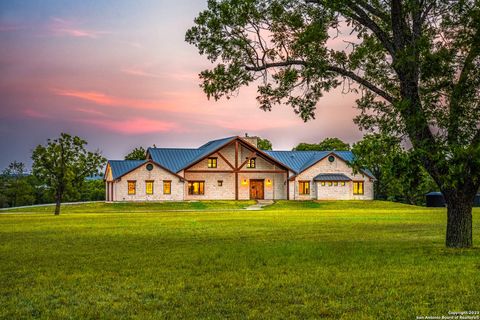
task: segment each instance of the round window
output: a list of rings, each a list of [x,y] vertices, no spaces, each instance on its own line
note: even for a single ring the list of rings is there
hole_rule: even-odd
[[[335,161],[335,157],[332,155],[331,154],[328,158],[329,163],[330,162],[334,162]]]
[[[149,171],[153,170],[153,164],[149,163],[148,165],[147,163],[146,169]]]

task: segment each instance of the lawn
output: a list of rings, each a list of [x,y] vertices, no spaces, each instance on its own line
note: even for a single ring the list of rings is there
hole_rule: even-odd
[[[227,210],[246,206],[244,202],[221,203],[209,202],[196,211],[168,211],[176,208],[187,210],[191,204],[162,205],[158,204],[94,204],[65,207],[62,215],[56,217],[39,208],[32,209],[32,213],[0,214],[0,318],[9,319],[139,319],[180,318],[237,319],[241,318],[282,319],[414,319],[418,316],[447,315],[449,311],[479,310],[480,266],[480,209],[474,209],[474,249],[452,250],[444,248],[445,209],[431,209],[384,202],[279,202],[261,211]]]

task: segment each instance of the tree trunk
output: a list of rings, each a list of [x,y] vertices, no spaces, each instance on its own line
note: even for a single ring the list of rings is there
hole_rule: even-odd
[[[446,242],[446,246],[452,248],[467,248],[472,247],[473,243],[472,238],[472,210],[475,193],[474,191],[472,196],[468,193],[464,193],[460,191],[456,191],[452,192],[446,192],[444,193],[447,205],[447,221]]]
[[[62,197],[61,195],[57,194],[55,198],[56,198],[56,200],[55,213],[53,214],[58,215],[60,214],[60,210]]]

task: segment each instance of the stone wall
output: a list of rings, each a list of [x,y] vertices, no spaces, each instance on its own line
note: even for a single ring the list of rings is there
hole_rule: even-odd
[[[290,189],[290,200],[309,200],[313,199],[326,200],[350,200],[354,199],[359,200],[373,200],[373,180],[367,176],[360,173],[354,175],[351,169],[346,162],[334,155],[336,161],[329,162],[327,157],[318,162],[314,165],[298,175],[295,179],[295,183],[291,182]],[[341,173],[356,181],[364,181],[364,195],[353,195],[353,185],[352,181],[347,182],[345,186],[323,186],[319,183],[314,183],[313,178],[322,173]],[[310,195],[299,195],[299,181],[310,181]]]
[[[146,168],[146,164],[143,165],[120,178],[120,181],[115,181],[113,189],[113,201],[145,201],[180,200],[184,200],[184,183],[176,176],[154,164],[153,170],[149,171]],[[136,180],[136,195],[128,195],[128,180]],[[163,180],[167,180],[171,181],[171,194],[163,194]],[[153,195],[146,195],[146,181],[153,180],[154,182]]]

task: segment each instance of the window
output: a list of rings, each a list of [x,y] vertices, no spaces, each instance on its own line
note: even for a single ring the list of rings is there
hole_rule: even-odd
[[[146,183],[146,193],[147,195],[151,195],[153,194],[154,182],[155,181],[148,181],[144,182]]]
[[[308,181],[299,181],[299,194],[306,195],[310,194],[310,182]]]
[[[150,163],[146,165],[146,169],[149,171],[152,171],[153,169],[153,164]]]
[[[218,180],[217,182],[219,187],[220,185],[220,188],[223,184],[223,180]]]
[[[326,184],[325,180],[324,182],[323,180],[321,183],[321,186],[325,186]]]
[[[192,181],[188,182],[188,194],[191,195],[204,195],[204,181]]]
[[[345,181],[344,181],[340,182],[341,187],[342,186],[345,186],[346,185]]]
[[[247,164],[247,168],[255,168],[256,166],[256,158],[250,158],[249,160],[248,158]]]
[[[207,163],[208,168],[217,168],[217,160],[216,156],[215,158],[211,157],[213,158],[208,158],[208,165]]]
[[[136,181],[128,181],[128,195],[135,195],[136,193]]]
[[[328,183],[328,186],[332,186],[333,184],[332,180],[331,182],[330,180]]]
[[[338,186],[338,182],[336,180],[334,183],[334,186]]]
[[[332,155],[331,154],[328,158],[328,161],[332,163],[333,162],[335,161],[335,157]]]
[[[165,180],[163,182],[163,194],[171,194],[171,181]]]
[[[356,195],[363,195],[364,193],[364,182],[362,181],[354,181],[353,184],[353,194]]]

